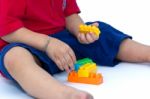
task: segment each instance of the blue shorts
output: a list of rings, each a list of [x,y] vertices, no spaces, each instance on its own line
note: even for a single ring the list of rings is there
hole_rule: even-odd
[[[118,30],[107,24],[102,22],[99,22],[99,27],[101,31],[100,38],[95,42],[91,44],[87,44],[89,45],[79,43],[75,37],[68,32],[70,31],[64,30],[62,31],[53,35],[49,35],[56,38],[68,44],[74,51],[76,55],[77,59],[86,58],[86,57],[90,58],[95,62],[100,65],[107,66],[114,66],[120,62],[116,57],[119,50],[119,47],[122,41],[128,38],[132,38],[131,37],[125,34],[124,34]],[[61,72],[61,71],[51,59],[45,53],[30,46],[20,43],[11,43],[4,47],[0,52],[0,70],[8,79],[13,80],[14,80],[11,76],[6,69],[4,65],[4,57],[7,52],[12,48],[18,46],[22,47],[26,49],[32,53],[34,55],[41,61],[43,65],[43,69],[44,69],[49,73],[52,75],[57,73]],[[93,22],[89,22],[86,24],[90,24]]]

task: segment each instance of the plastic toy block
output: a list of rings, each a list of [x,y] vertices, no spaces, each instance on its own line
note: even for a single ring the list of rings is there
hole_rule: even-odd
[[[84,64],[89,63],[93,63],[93,61],[92,60],[88,58],[83,58],[85,59],[81,59],[76,62],[78,64]]]
[[[75,71],[78,71],[79,69],[82,65],[83,64],[75,64],[74,67],[75,67]]]
[[[97,67],[95,63],[88,63],[84,65],[79,68],[78,72],[78,76],[81,77],[89,77],[90,73],[96,73],[97,71]]]
[[[103,82],[103,78],[101,74],[97,73],[99,74],[96,74],[97,70],[96,62],[95,64],[91,59],[87,58],[83,58],[85,59],[81,59],[76,62],[75,67],[75,71],[70,72],[68,76],[68,81],[71,82],[81,83],[92,84],[96,84],[94,85],[101,84]]]
[[[78,60],[74,66],[75,66],[75,71],[78,71],[81,66],[87,63],[93,63],[93,61],[92,60],[88,58],[86,58]]]
[[[78,76],[77,72],[73,71],[69,73],[68,80],[70,82],[80,83],[91,84],[97,85],[103,83],[103,78],[101,74],[99,72],[98,74],[94,73],[90,73],[89,77],[78,77]]]
[[[95,27],[97,26],[87,25],[81,24],[79,27],[79,32],[82,33],[86,34],[87,33],[93,33],[97,36],[101,35],[100,34],[100,32],[99,28]]]

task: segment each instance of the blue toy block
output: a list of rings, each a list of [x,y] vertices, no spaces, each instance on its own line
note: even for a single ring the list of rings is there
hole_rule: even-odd
[[[78,71],[79,69],[82,65],[83,64],[76,64],[74,65],[75,67],[75,71]]]

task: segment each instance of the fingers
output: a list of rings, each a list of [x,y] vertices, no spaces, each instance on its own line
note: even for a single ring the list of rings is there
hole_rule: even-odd
[[[98,27],[100,25],[98,24],[100,23],[96,22],[90,25],[92,25]]]
[[[72,51],[74,50],[71,50],[68,52],[71,58],[70,59],[72,60],[69,61],[69,65],[72,70],[74,70],[74,65],[76,62],[76,57],[74,52]]]
[[[79,33],[78,38],[78,39],[81,43],[86,44],[92,43],[97,40],[98,40],[99,36],[98,38],[95,34],[91,33],[83,34],[84,33]]]
[[[68,73],[73,70],[74,70],[74,63],[76,62],[76,58],[74,53],[71,48],[68,48],[68,49],[60,54],[59,52],[58,57],[54,57],[56,58],[54,60],[56,64],[59,68],[59,69],[64,70]]]
[[[76,61],[76,57],[72,49],[70,48],[68,48],[67,55],[66,53],[64,57],[67,65],[65,66],[69,66],[69,70],[74,70],[74,65]],[[68,70],[68,67],[67,68]]]
[[[67,55],[63,56],[65,57],[62,56],[58,58],[55,58],[54,60],[59,69],[63,71],[64,69],[68,74],[70,71],[69,65],[68,61],[69,61],[71,65],[72,65]]]
[[[85,34],[79,33],[78,38],[81,43],[89,44],[88,43],[86,39]]]
[[[95,41],[99,39],[99,37],[92,33],[89,33],[90,37]]]
[[[51,41],[51,43],[49,45],[52,47],[48,47],[47,52],[47,54],[49,57],[50,58],[54,61],[60,70],[66,70],[67,72],[71,72],[69,71],[74,69],[74,63],[76,62],[76,58],[74,53],[73,51],[68,45],[61,41],[57,39],[53,38]]]
[[[95,41],[95,39],[92,34],[93,33],[88,33],[86,36],[86,38],[89,44],[90,43],[91,43]]]
[[[69,72],[74,69],[73,66],[74,65],[72,60],[70,56],[68,55],[70,54],[68,54],[64,56],[65,62],[65,66],[64,67],[67,73],[68,72]]]
[[[52,60],[54,60],[56,65],[57,65],[59,69],[63,71],[64,69],[61,61],[59,60],[61,59],[56,58],[54,59]]]

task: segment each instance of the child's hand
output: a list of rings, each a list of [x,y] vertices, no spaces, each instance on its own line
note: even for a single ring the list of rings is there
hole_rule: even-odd
[[[97,36],[93,33],[89,33],[85,34],[81,33],[78,33],[77,38],[79,42],[85,44],[89,44],[94,42],[99,39],[99,36]],[[90,24],[96,26],[97,27],[100,25],[97,23],[92,23],[94,24]]]
[[[59,68],[59,69],[64,70],[66,70],[66,72],[70,72],[70,68],[72,70],[74,70],[74,63],[76,62],[76,58],[74,53],[73,51],[68,45],[61,41],[57,39],[51,37],[50,40],[50,41],[47,47],[46,51],[48,55],[56,64]]]

